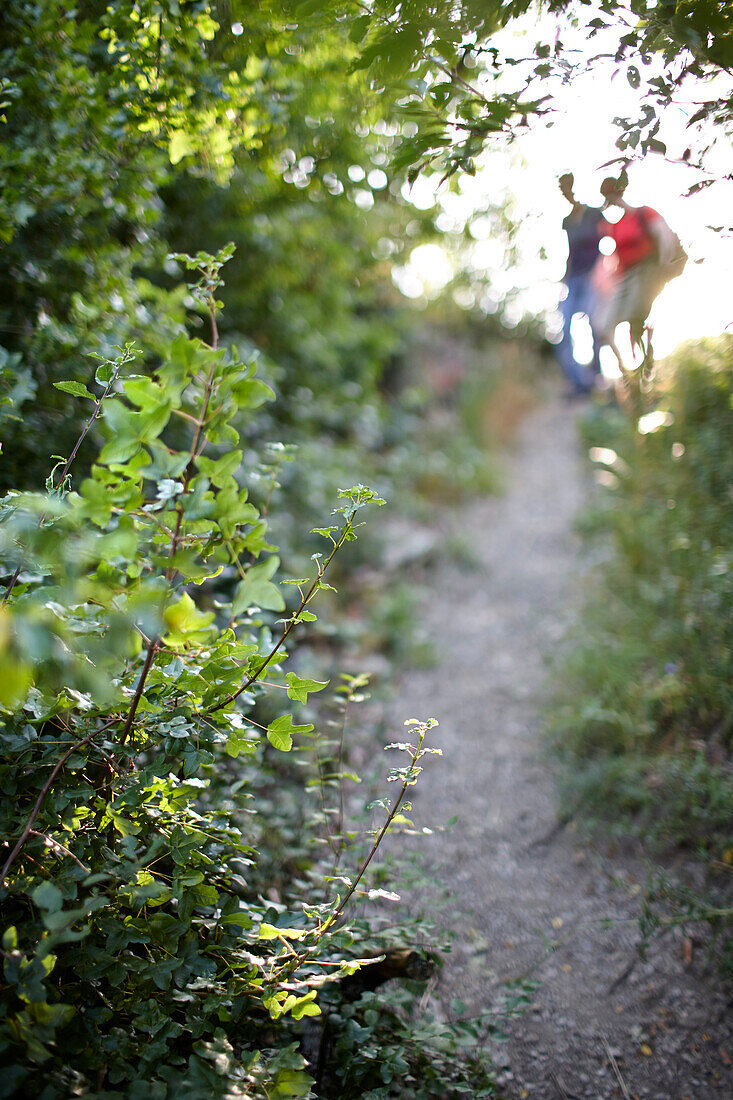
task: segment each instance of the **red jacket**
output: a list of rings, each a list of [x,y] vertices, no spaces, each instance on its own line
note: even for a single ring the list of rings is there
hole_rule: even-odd
[[[661,218],[658,212],[649,207],[644,207],[640,210],[634,209],[625,210],[620,220],[614,224],[604,221],[601,227],[603,234],[609,236],[615,241],[619,272],[623,273],[653,254],[658,246],[647,225]]]

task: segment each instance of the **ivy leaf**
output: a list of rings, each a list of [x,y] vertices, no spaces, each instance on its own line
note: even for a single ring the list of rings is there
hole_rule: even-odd
[[[257,743],[251,739],[246,737],[243,732],[237,731],[230,734],[227,739],[225,752],[231,757],[235,758],[241,753],[252,754],[256,751]]]
[[[177,646],[187,644],[200,644],[209,639],[211,632],[210,628],[215,616],[215,612],[200,612],[192,599],[188,594],[184,593],[180,599],[165,610],[163,616],[165,622],[169,629],[167,634],[162,639],[166,645]]]
[[[86,478],[80,486],[80,495],[85,503],[80,508],[80,513],[90,519],[93,523],[102,528],[106,526],[111,516],[113,500],[108,489],[99,481],[93,478]]]
[[[289,714],[278,718],[267,727],[267,737],[274,748],[284,752],[290,751],[292,747],[292,735],[296,733],[307,733],[314,729],[313,724],[294,725],[292,715]]]
[[[141,828],[137,823],[117,812],[108,806],[106,811],[107,815],[118,832],[124,837],[139,835]]]
[[[299,678],[293,671],[286,674],[286,680],[288,685],[287,690],[287,694],[290,699],[306,704],[309,693],[315,693],[321,691],[328,685],[329,681],[321,682],[305,678]]]
[[[202,455],[195,460],[199,470],[210,478],[211,482],[218,487],[223,487],[228,479],[234,476],[242,461],[244,453],[240,450],[233,450],[218,459],[212,459]]]

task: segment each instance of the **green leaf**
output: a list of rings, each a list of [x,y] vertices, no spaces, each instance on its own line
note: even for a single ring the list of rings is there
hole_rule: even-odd
[[[289,1009],[294,1020],[299,1020],[304,1016],[317,1016],[321,1014],[321,1009],[315,1002],[316,994],[316,990],[311,990],[308,994],[296,999],[296,1003]]]
[[[295,1069],[280,1069],[277,1073],[274,1084],[274,1088],[268,1093],[272,1100],[293,1100],[311,1095],[311,1086],[315,1083],[313,1078],[304,1071]]]
[[[141,376],[127,379],[124,385],[125,396],[142,411],[162,407],[166,402],[166,394],[164,388],[148,377]]]
[[[290,927],[281,928],[275,927],[268,923],[264,922],[259,926],[258,935],[259,939],[266,940],[274,940],[282,937],[288,939],[300,940],[304,938],[307,933],[307,929],[288,928]]]
[[[72,381],[60,381],[62,382],[53,383],[54,387],[62,392],[70,394],[74,396],[86,398],[96,401],[96,397],[88,390],[86,386],[78,382]]]
[[[16,926],[9,926],[3,934],[2,941],[3,949],[7,952],[15,950],[18,946],[18,938]]]
[[[352,43],[360,43],[366,35],[371,25],[372,15],[366,14],[353,20],[349,29],[349,38]]]
[[[33,891],[32,898],[35,904],[40,908],[47,912],[55,912],[61,909],[63,902],[63,896],[61,892],[53,883],[46,881],[41,884]]]
[[[246,912],[242,911],[228,913],[222,914],[221,919],[223,923],[230,924],[247,929],[252,928],[253,923],[250,915]]]
[[[34,1022],[42,1027],[48,1027],[54,1029],[62,1026],[70,1021],[76,1013],[76,1009],[72,1005],[56,1003],[51,1005],[44,1002],[29,1004],[27,1011]]]
[[[87,517],[95,524],[100,527],[106,526],[111,516],[113,499],[110,494],[109,489],[99,481],[93,478],[87,478],[82,482],[79,492],[84,502],[80,509],[81,514]]]
[[[188,644],[200,644],[210,639],[212,632],[211,628],[215,617],[215,612],[200,612],[187,592],[176,603],[169,606],[163,613],[164,620],[168,628],[168,632],[162,639],[166,645],[177,646]]]
[[[292,735],[296,733],[307,733],[314,729],[313,724],[294,725],[292,715],[288,714],[277,719],[267,727],[267,738],[275,749],[286,752],[292,748]]]
[[[106,386],[110,381],[114,372],[114,366],[109,360],[104,360],[95,371],[95,380],[98,384]]]
[[[189,135],[184,130],[176,130],[171,137],[169,143],[169,158],[172,165],[179,163],[181,159],[186,156],[194,153],[195,149],[194,145]]]
[[[0,707],[10,710],[14,709],[25,700],[32,682],[33,674],[30,666],[9,656],[0,654]]]
[[[108,806],[106,811],[114,826],[119,833],[124,837],[139,835],[141,828],[137,823],[117,812]]]
[[[267,401],[273,400],[275,395],[271,387],[261,380],[256,378],[247,378],[234,385],[232,392],[240,408],[257,408]]]
[[[212,484],[218,487],[223,487],[228,479],[236,473],[242,462],[243,454],[242,450],[233,450],[218,459],[212,459],[202,455],[197,458],[196,462],[199,470],[210,478]]]
[[[287,690],[287,694],[290,699],[306,704],[309,693],[315,693],[321,691],[328,685],[329,681],[321,682],[305,678],[299,678],[293,671],[286,674]]]
[[[250,567],[244,580],[240,582],[237,586],[232,604],[232,612],[235,616],[241,614],[250,607],[255,606],[269,610],[281,611],[285,609],[285,601],[278,587],[271,583],[270,579],[279,567],[280,561],[279,557],[273,556],[266,561]]]
[[[226,746],[226,753],[231,757],[235,758],[241,754],[239,753],[252,754],[256,752],[257,742],[248,737],[241,731],[236,731],[231,733],[227,739]]]

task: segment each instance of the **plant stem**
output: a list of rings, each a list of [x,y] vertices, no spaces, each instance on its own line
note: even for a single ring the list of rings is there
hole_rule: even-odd
[[[350,519],[345,525],[329,556],[317,570],[317,575],[286,626],[280,637],[256,672],[252,673],[237,690],[218,703],[208,708],[204,713],[208,714],[216,712],[235,700],[259,678],[275,656],[298,621],[300,615],[315,592],[333,558],[342,545],[352,525]]]
[[[124,745],[130,733],[137,709],[144,689],[145,683],[155,656],[159,647],[159,639],[152,639],[148,647],[144,664],[143,665],[131,706],[126,718],[120,741],[120,745]]]
[[[398,796],[374,842],[368,855],[347,893],[335,911],[327,921],[322,930],[322,934],[338,919],[363,877],[373,857],[376,853],[402,803],[408,787],[414,784],[413,770],[421,754],[421,750],[427,727],[422,726],[417,746],[413,752],[411,761]]]
[[[416,778],[414,770],[418,759],[422,754],[422,747],[429,724],[422,724],[419,728],[420,732],[417,746],[413,750],[410,765],[406,770],[404,779],[399,794],[384,823],[377,835],[368,854],[346,894],[335,910],[329,917],[319,931],[315,942],[298,955],[296,959],[286,967],[283,976],[284,980],[290,978],[308,957],[316,950],[327,931],[338,919],[352,897],[382,842],[404,799],[408,786],[414,785]]]
[[[204,389],[204,398],[200,414],[195,421],[196,428],[190,450],[190,457],[184,476],[182,495],[186,494],[193,472],[193,464],[197,454],[213,391],[216,371],[216,359],[211,365]],[[137,709],[144,690],[145,684],[156,654],[160,646],[160,638],[154,638],[149,643],[146,656],[132,703],[125,722],[121,737],[120,744],[124,745],[130,733]],[[176,527],[171,540],[169,560],[173,559],[178,550],[183,519],[183,507],[178,503]],[[214,305],[212,296],[209,308],[212,337],[210,346],[213,352],[217,351],[219,338]],[[166,579],[172,580],[176,572],[175,567],[170,565],[166,573]]]

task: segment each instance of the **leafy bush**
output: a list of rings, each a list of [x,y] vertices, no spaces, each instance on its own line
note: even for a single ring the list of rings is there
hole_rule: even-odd
[[[343,543],[354,539],[355,515],[366,503],[382,501],[364,487],[342,492],[341,524],[321,531],[331,553],[317,556],[314,579],[290,582],[299,593],[290,612],[273,578],[279,562],[267,540],[267,525],[235,478],[242,459],[232,419],[270,397],[269,390],[231,350],[218,348],[215,296],[229,251],[183,259],[201,275],[195,290],[211,321],[211,344],[178,336],[152,375],[130,374],[131,350],[101,364],[94,378],[104,392],[94,405],[108,440],[79,492],[69,491],[67,464],[47,494],[10,494],[3,503],[3,555],[10,578],[3,611],[2,688],[5,791],[3,835],[17,839],[3,866],[5,970],[12,996],[5,1006],[4,1043],[21,1052],[13,1077],[20,1090],[32,1088],[38,1072],[53,1082],[49,1096],[94,1083],[111,1095],[166,1094],[166,1087],[225,1090],[229,1080],[245,1080],[251,1058],[234,1057],[231,1036],[244,1012],[312,1014],[315,991],[291,984],[338,909],[329,901],[288,918],[247,893],[248,868],[256,858],[241,818],[250,792],[237,791],[226,761],[257,753],[262,734],[276,751],[289,751],[294,735],[313,729],[280,708],[264,728],[255,715],[258,694],[278,689],[300,704],[325,684],[281,670],[287,636],[314,614],[306,607],[325,583],[327,564]],[[190,436],[186,449],[176,449],[168,423],[183,422]],[[260,609],[286,612],[279,634]],[[59,384],[85,401],[94,397],[77,383]],[[212,582],[229,577],[227,597]],[[269,688],[259,687],[266,669]]]
[[[353,1004],[346,1002],[328,1017],[336,1071],[322,1093],[324,1097],[350,1096],[381,1100],[396,1096],[417,1100],[430,1097],[498,1097],[491,1056],[486,1046],[488,1035],[497,1038],[496,1020],[490,1014],[472,1019],[443,1020],[433,1013],[416,1011],[415,1000],[416,988],[398,988],[386,994],[365,993]],[[457,1004],[458,1013],[465,1010]]]
[[[390,770],[398,795],[367,807],[384,815],[354,871],[344,859],[354,833],[344,821],[345,719],[366,681],[348,677],[342,687],[340,741],[322,740],[301,708],[327,685],[302,671],[282,668],[301,625],[315,621],[311,601],[331,588],[324,576],[342,545],[355,540],[362,508],[383,501],[363,485],[341,491],[335,522],[315,531],[328,550],[314,555],[311,576],[282,581],[293,593],[289,607],[276,580],[278,561],[265,518],[241,484],[238,422],[271,396],[251,364],[218,343],[217,294],[230,246],[217,255],[178,256],[199,277],[193,291],[210,326],[211,342],[176,335],[149,374],[137,373],[133,348],[100,362],[93,378],[99,397],[76,381],[61,381],[59,390],[94,405],[87,427],[98,420],[107,442],[77,492],[70,484],[71,458],[48,478],[46,493],[8,493],[0,507],[0,550],[7,583],[0,622],[0,684],[3,802],[2,935],[6,988],[0,1012],[5,1095],[147,1097],[223,1095],[312,1096],[298,1021],[320,1015],[319,994],[331,986],[330,1002],[338,1005],[338,982],[379,957],[379,940],[364,923],[351,927],[341,918],[384,836],[401,823],[406,791],[417,780],[430,723],[409,722],[413,741],[387,746],[408,755],[407,764]],[[403,1044],[427,1081],[452,1068],[458,1082],[489,1080],[481,1059],[465,1056],[461,1034],[474,1034],[466,1023],[450,1024],[423,1042],[420,1024],[399,1016]],[[387,1001],[378,1013],[379,1071],[402,1062],[386,1034],[398,1018]],[[366,1076],[337,1063],[328,1071],[343,1078],[341,1095],[361,1095]],[[303,747],[297,782],[277,761],[300,741]],[[321,796],[320,811],[308,815],[302,788],[308,777]],[[301,763],[316,747],[317,772]]]

